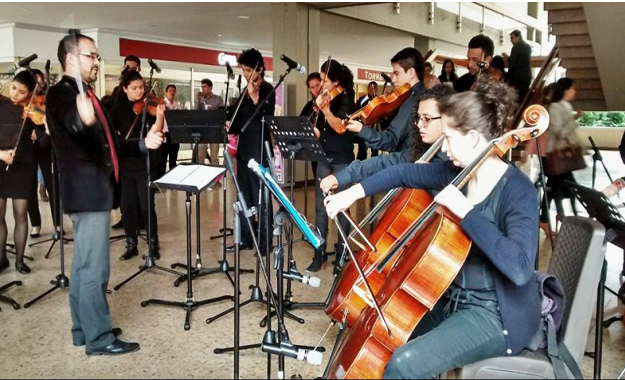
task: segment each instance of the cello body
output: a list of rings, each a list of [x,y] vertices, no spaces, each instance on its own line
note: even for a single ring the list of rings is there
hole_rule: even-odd
[[[424,190],[414,189],[402,189],[395,197],[375,228],[369,240],[376,246],[377,253],[368,248],[358,252],[357,259],[369,283],[374,294],[381,288],[388,274],[388,269],[381,273],[375,270],[375,266],[379,258],[383,257],[388,249],[432,201],[431,195]],[[343,269],[326,308],[326,314],[336,321],[342,321],[344,309],[349,312],[346,321],[348,329],[354,325],[361,312],[368,304],[366,300],[361,297],[366,291],[365,286],[358,274],[355,264],[350,261]]]
[[[430,219],[425,227],[419,232],[392,266],[390,273],[376,295],[377,299],[389,325],[392,335],[387,333],[379,316],[373,308],[365,307],[357,321],[347,333],[329,369],[328,378],[352,378],[356,379],[381,378],[385,367],[394,351],[407,342],[415,328],[428,311],[432,309],[457,276],[470,250],[471,241],[463,232],[456,217],[441,206]]]

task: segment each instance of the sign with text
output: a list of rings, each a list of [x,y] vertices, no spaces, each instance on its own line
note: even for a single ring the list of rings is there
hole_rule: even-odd
[[[383,73],[382,71],[363,69],[359,68],[358,71],[358,76],[357,76],[359,80],[375,81],[384,82],[384,80],[381,74]],[[390,77],[390,73],[386,73],[389,75]]]
[[[237,66],[236,60],[239,54],[232,52],[227,52],[209,49],[143,41],[119,38],[119,46],[120,56],[135,55],[142,57],[148,57],[157,60],[162,60],[220,66],[224,66],[227,61],[233,66]],[[270,57],[263,57],[267,71],[272,71],[273,67],[273,59]]]

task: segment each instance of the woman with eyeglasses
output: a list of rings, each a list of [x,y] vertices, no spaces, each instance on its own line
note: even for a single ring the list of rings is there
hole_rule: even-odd
[[[36,166],[33,151],[32,131],[37,127],[38,134],[42,136],[46,134],[44,126],[39,127],[28,117],[24,122],[22,109],[12,109],[11,103],[15,106],[28,107],[36,89],[36,80],[30,72],[22,71],[15,75],[10,87],[10,100],[0,96],[3,111],[0,117],[0,125],[5,125],[5,128],[0,127],[1,140],[0,153],[0,272],[8,268],[10,264],[6,254],[6,247],[8,230],[5,218],[7,207],[8,199],[12,199],[13,213],[15,224],[13,235],[16,253],[15,269],[23,274],[30,273],[30,268],[24,262],[24,255],[28,233],[28,200],[36,186]],[[10,132],[8,125],[14,125]],[[22,126],[21,132],[16,131]]]
[[[144,218],[151,216],[150,222],[152,230],[151,240],[149,244],[151,255],[156,259],[160,258],[157,218],[154,204],[148,205],[147,170],[147,165],[145,157],[125,157],[121,151],[120,158],[120,172],[121,194],[120,208],[122,209],[122,218],[126,239],[126,250],[119,260],[128,260],[138,255],[138,208]],[[121,86],[125,96],[121,97],[110,111],[113,127],[116,131],[120,140],[137,140],[141,138],[142,124],[142,112],[136,113],[133,107],[137,102],[143,102],[146,90],[143,78],[138,71],[127,71],[122,78]],[[162,127],[164,123],[164,105],[158,105],[155,117],[147,113],[146,121],[149,127],[157,123]],[[150,163],[153,179],[156,172],[158,160],[157,154],[152,154]],[[137,208],[137,199],[140,204]],[[152,208],[151,214],[148,207]]]
[[[470,178],[464,194],[450,183],[461,170],[474,162],[494,138],[501,136],[515,113],[517,94],[505,84],[482,78],[476,84],[475,90],[453,95],[439,102],[444,140],[442,149],[449,157],[450,161],[425,165],[403,164],[391,167],[341,193],[326,198],[327,213],[331,219],[358,199],[398,187],[405,187],[442,190],[433,201],[445,207],[458,218],[460,226],[473,243],[470,252],[459,273],[444,295],[414,330],[409,341],[394,352],[384,371],[384,378],[431,378],[455,368],[492,357],[516,355],[528,344],[540,325],[541,305],[534,269],[538,237],[538,202],[533,184],[522,172],[492,152]]]

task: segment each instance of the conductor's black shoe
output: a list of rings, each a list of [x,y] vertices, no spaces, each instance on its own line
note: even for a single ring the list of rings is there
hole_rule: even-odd
[[[115,224],[111,227],[114,230],[120,230],[124,228],[122,219],[120,219],[120,221]]]
[[[109,355],[120,355],[125,354],[136,351],[140,350],[140,345],[137,343],[126,342],[116,339],[114,342],[107,346],[99,349],[86,349],[86,353],[88,356]]]
[[[115,337],[116,338],[120,336],[123,332],[121,328],[112,328],[111,332],[112,332]],[[81,347],[79,346],[84,346],[85,344],[84,340],[80,342],[74,341],[74,346]]]

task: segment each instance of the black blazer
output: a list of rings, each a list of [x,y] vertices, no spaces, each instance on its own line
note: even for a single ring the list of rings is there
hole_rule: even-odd
[[[64,211],[69,214],[76,212],[110,211],[114,204],[114,195],[113,191],[116,184],[109,146],[102,122],[99,118],[93,126],[84,126],[77,111],[76,98],[79,93],[76,79],[64,75],[60,82],[51,88],[47,95],[46,114],[58,165],[60,194]],[[119,160],[121,153],[127,156],[134,155],[139,156],[146,151],[144,141],[140,140],[118,142],[110,119],[104,110],[113,137],[114,147]],[[86,83],[81,83],[85,92],[87,87]]]

